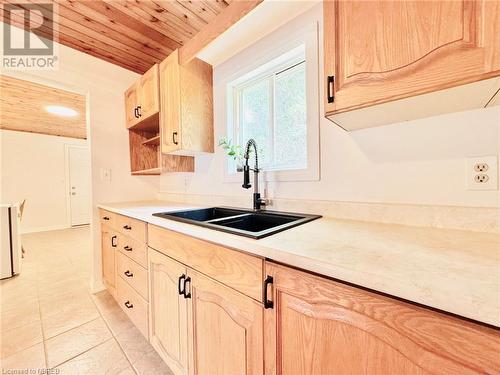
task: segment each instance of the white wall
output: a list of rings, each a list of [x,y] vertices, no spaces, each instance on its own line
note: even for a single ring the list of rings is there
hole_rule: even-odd
[[[94,250],[93,277],[93,289],[101,288],[101,256],[99,222],[98,211],[96,205],[100,202],[155,199],[159,187],[158,178],[149,176],[130,176],[128,133],[125,127],[124,92],[139,75],[91,56],[61,45],[59,49],[59,71],[1,72],[19,78],[80,93],[87,95],[88,125],[88,133],[91,150],[92,170],[92,191],[93,219],[92,226]],[[101,168],[110,169],[112,178],[110,183],[101,180],[100,175]]]
[[[21,226],[22,233],[60,229],[70,227],[69,212],[67,201],[66,174],[65,145],[74,145],[83,146],[87,145],[86,140],[24,132],[0,130],[1,171],[0,190],[0,203],[16,203],[26,198],[26,203]]]
[[[498,207],[500,203],[499,191],[467,191],[465,184],[465,156],[498,155],[500,148],[500,107],[488,108],[446,115],[348,133],[322,117],[320,122],[321,180],[316,182],[283,182],[269,183],[268,188],[274,197],[341,201],[399,203],[442,205]],[[197,157],[195,174],[171,174],[161,175],[161,192],[183,192],[193,194],[245,195],[251,199],[251,192],[241,188],[241,183],[223,183],[225,156],[221,149],[217,148],[215,155]],[[320,25],[319,55],[322,62],[322,6],[319,5],[274,32],[214,69],[215,135],[216,140],[225,135],[224,78],[229,64],[242,65],[261,51],[270,47],[269,39],[277,32],[285,36],[301,25],[318,21]],[[324,75],[320,67],[320,80]],[[319,113],[323,113],[321,100]]]

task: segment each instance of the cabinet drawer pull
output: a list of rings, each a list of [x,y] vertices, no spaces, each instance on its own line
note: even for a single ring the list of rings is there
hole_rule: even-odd
[[[110,219],[110,218],[106,216],[102,218],[104,219],[102,220],[109,221]]]
[[[185,284],[186,276],[187,275],[183,274],[179,277],[178,284],[178,291],[179,295],[183,295],[185,290]],[[183,282],[184,280],[184,284]]]
[[[186,277],[184,283],[184,287],[183,294],[185,299],[190,298],[191,298],[191,292],[187,292],[187,288],[188,282],[190,285],[191,279],[188,275],[188,277]]]
[[[116,235],[115,235],[111,237],[111,243],[112,247],[117,247],[117,245],[115,241],[116,241],[117,237]]]
[[[128,270],[124,272],[124,275],[128,277],[133,277],[133,273],[132,273]]]
[[[137,110],[138,113],[138,117],[142,117],[141,110],[142,109],[141,106],[139,106],[137,107],[138,111]]]
[[[130,309],[131,308],[133,308],[133,304],[129,303],[131,302],[127,300],[124,304],[126,307]]]
[[[132,227],[128,225],[124,225],[123,228],[127,230],[131,230],[132,228]]]
[[[131,251],[134,249],[128,246],[124,246],[123,249],[127,251]]]
[[[328,76],[327,81],[327,99],[328,103],[333,103],[334,101],[334,76]]]
[[[177,132],[173,132],[172,135],[172,140],[175,145],[179,144],[178,143],[177,139],[177,135],[178,133]]]
[[[139,118],[138,112],[138,108],[136,106],[134,109],[134,116],[135,118]]]
[[[268,299],[268,286],[273,284],[273,277],[268,275],[265,280],[264,283],[263,290],[264,298],[264,308],[267,309],[271,308],[271,310],[274,306],[274,302]]]

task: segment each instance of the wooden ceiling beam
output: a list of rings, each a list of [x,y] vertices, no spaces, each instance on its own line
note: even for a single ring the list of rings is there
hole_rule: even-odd
[[[233,2],[214,18],[212,22],[208,24],[197,34],[182,47],[179,50],[179,58],[180,64],[186,64],[190,61],[211,42],[233,25],[262,2],[262,0],[245,0],[243,1],[237,1]]]

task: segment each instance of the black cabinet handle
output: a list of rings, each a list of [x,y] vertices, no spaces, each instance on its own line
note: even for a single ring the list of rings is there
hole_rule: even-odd
[[[128,301],[127,300],[124,304],[126,307],[130,309],[131,308],[133,308],[133,304],[132,304]]]
[[[191,282],[191,278],[189,277],[187,277],[184,282],[184,288],[183,292],[184,298],[191,298],[191,292],[187,292],[186,294],[187,288],[187,284]]]
[[[112,247],[116,247],[117,245],[115,241],[117,238],[117,236],[115,235],[111,237],[111,243]]]
[[[177,135],[178,133],[177,132],[173,132],[172,135],[172,140],[175,145],[179,144],[178,143],[177,139]]]
[[[138,106],[137,109],[138,117],[142,117],[141,110],[141,106]]]
[[[124,246],[123,249],[127,251],[131,251],[134,249],[128,246]]]
[[[139,118],[138,112],[138,108],[136,106],[134,109],[134,116],[135,118]]]
[[[104,218],[103,216],[103,220],[108,221],[110,220],[110,218],[105,216]]]
[[[123,226],[123,228],[127,230],[131,230],[133,228],[131,226],[127,225]]]
[[[268,275],[265,280],[264,283],[263,289],[264,299],[264,308],[267,309],[271,308],[271,310],[274,306],[274,302],[268,299],[268,286],[273,284],[273,277]]]
[[[132,273],[128,270],[124,272],[124,275],[128,277],[133,277],[133,273]]]
[[[179,295],[183,295],[185,290],[185,281],[183,285],[181,282],[186,280],[186,276],[187,275],[183,274],[179,277],[178,284],[178,291]]]
[[[334,76],[328,76],[327,81],[327,99],[328,103],[333,103],[334,101]]]

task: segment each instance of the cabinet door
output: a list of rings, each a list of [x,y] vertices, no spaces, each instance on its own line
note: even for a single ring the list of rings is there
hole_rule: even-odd
[[[105,285],[109,288],[115,288],[115,253],[117,246],[117,237],[114,231],[103,225],[101,231],[101,238],[102,260],[102,275]]]
[[[126,123],[126,127],[129,128],[137,123],[139,119],[136,109],[137,109],[137,103],[138,99],[137,94],[137,89],[138,85],[134,83],[125,93],[125,101]]]
[[[166,256],[150,248],[149,253],[149,270],[150,310],[150,342],[166,363],[176,375],[188,373],[188,336],[187,313],[187,301],[179,292],[179,279],[182,275],[186,276],[186,267]]]
[[[191,283],[188,283],[187,289],[191,294],[192,301],[189,307],[190,347],[191,359],[190,374],[203,375],[209,374],[228,375],[261,375],[263,371],[263,336],[262,332],[263,316],[262,305],[250,298],[216,282],[201,274],[190,270]]]
[[[337,113],[473,82],[500,74],[500,40],[497,36],[500,31],[500,2],[483,0],[431,1],[402,1],[398,0],[350,1],[324,1],[325,78],[326,92],[325,109],[327,113]],[[333,88],[334,98],[328,99],[328,90]],[[328,76],[334,76],[334,82],[329,85]]]
[[[273,288],[269,287],[269,292],[273,291],[274,308],[265,310],[265,352],[266,374],[306,375],[315,374],[457,374],[500,373],[500,359],[498,352],[500,345],[500,332],[366,291],[275,264],[267,263],[265,272],[273,278]]]
[[[160,121],[161,143],[161,153],[168,153],[181,149],[181,133],[180,94],[179,68],[178,59],[178,55],[177,50],[169,55],[160,65],[159,71],[160,79],[160,96],[161,106]]]
[[[140,121],[142,121],[159,112],[159,90],[158,69],[158,65],[155,64],[152,68],[147,71],[140,79],[138,85],[138,109]]]

